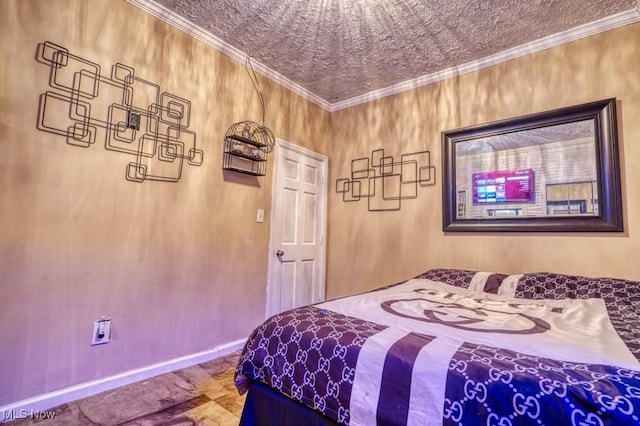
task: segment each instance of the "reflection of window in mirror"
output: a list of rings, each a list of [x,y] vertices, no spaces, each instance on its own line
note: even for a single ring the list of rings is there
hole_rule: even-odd
[[[491,217],[504,217],[521,216],[523,213],[521,208],[516,208],[512,209],[487,209],[488,216]]]
[[[546,208],[548,216],[579,215],[598,215],[596,191],[596,181],[589,181],[587,182],[557,183],[546,185]]]
[[[461,219],[465,218],[466,214],[466,191],[458,191],[457,194],[457,218]]]

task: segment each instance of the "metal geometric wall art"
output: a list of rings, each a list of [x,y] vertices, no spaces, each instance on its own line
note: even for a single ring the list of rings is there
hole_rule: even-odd
[[[351,178],[340,178],[336,180],[336,193],[342,193],[343,202],[353,202],[366,198],[369,211],[391,211],[400,210],[402,200],[413,199],[417,198],[420,187],[435,186],[435,166],[431,164],[430,151],[423,151],[401,154],[400,161],[394,161],[394,157],[385,155],[384,149],[373,150],[370,158],[359,158],[351,161]]]
[[[72,54],[63,47],[47,41],[38,45],[36,60],[50,67],[49,84],[53,89],[40,95],[37,126],[39,130],[65,137],[67,143],[79,147],[88,148],[97,142],[103,142],[107,150],[129,155],[136,159],[126,166],[125,177],[128,181],[141,182],[146,180],[176,182],[181,178],[183,165],[201,166],[203,162],[203,151],[196,146],[196,133],[188,129],[190,122],[191,102],[168,92],[161,92],[159,85],[136,76],[133,68],[119,63],[113,65],[109,76],[102,75],[100,65]]]

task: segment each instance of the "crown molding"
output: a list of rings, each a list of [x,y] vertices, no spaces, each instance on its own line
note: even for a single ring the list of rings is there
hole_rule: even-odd
[[[342,101],[331,104],[329,111],[333,112],[411,90],[498,64],[544,50],[555,47],[612,29],[640,21],[640,7],[639,7],[598,20],[515,47],[484,58],[413,79]]]
[[[335,103],[331,103],[319,97],[303,87],[257,61],[252,61],[253,69],[258,73],[329,112],[334,112],[347,108],[411,90],[495,65],[514,59],[574,41],[619,27],[635,23],[640,21],[640,6],[632,9],[521,45],[483,58],[403,82]],[[237,61],[244,65],[247,54],[221,40],[177,14],[150,0],[125,0],[146,12],[162,20]]]
[[[194,38],[215,49],[244,65],[248,55],[240,50],[221,40],[205,30],[195,25],[176,13],[158,4],[151,0],[126,0],[127,2],[160,19],[193,37]],[[309,101],[328,111],[331,109],[331,104],[308,90],[271,69],[259,62],[252,59],[251,64],[255,72],[262,75],[283,87],[288,89]]]

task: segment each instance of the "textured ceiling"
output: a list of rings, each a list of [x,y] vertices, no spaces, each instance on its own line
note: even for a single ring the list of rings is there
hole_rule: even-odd
[[[370,92],[497,54],[506,50],[601,19],[637,8],[637,0],[152,0],[157,4],[186,19],[192,24],[235,48],[330,104],[347,100]]]
[[[456,143],[455,150],[456,156],[473,155],[486,152],[497,152],[505,150],[515,150],[523,148],[532,147],[540,148],[543,145],[556,142],[579,141],[585,142],[595,150],[594,141],[595,133],[594,120],[590,119],[581,121],[565,123],[537,128],[523,130],[466,140]]]

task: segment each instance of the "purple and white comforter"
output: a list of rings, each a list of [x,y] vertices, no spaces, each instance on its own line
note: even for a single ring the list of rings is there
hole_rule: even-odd
[[[247,342],[236,371],[236,385],[241,392],[245,392],[251,380],[258,380],[342,424],[363,425],[383,424],[460,425],[640,425],[640,369],[638,343],[640,289],[636,283],[613,280],[598,282],[584,278],[547,274],[502,275],[458,270],[433,270],[404,283],[364,294],[288,311],[272,317],[255,330]]]

